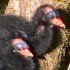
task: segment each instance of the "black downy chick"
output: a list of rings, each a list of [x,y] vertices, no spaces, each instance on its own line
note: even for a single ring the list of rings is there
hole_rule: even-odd
[[[38,20],[37,18],[38,23],[37,21],[35,31],[31,37],[29,37],[31,42],[31,44],[35,54],[39,56],[44,54],[45,52],[46,54],[46,50],[47,52],[49,48],[52,49],[54,44],[58,43],[55,41],[61,38],[61,35],[60,28],[65,29],[65,26],[60,17],[57,10],[55,9],[50,5],[44,5],[40,7],[42,8],[39,9],[38,15],[37,13],[38,17],[37,16]]]
[[[34,64],[33,59],[34,58],[30,57],[30,52],[29,55],[28,53],[26,57],[26,54],[23,54],[27,52],[24,50],[26,49],[28,51],[30,47],[29,45],[28,50],[26,48],[26,46],[25,49],[23,49],[24,51],[21,52],[20,49],[17,49],[16,53],[15,53],[11,50],[15,49],[16,50],[14,47],[13,49],[14,45],[12,45],[12,41],[16,39],[18,40],[17,41],[21,42],[17,39],[22,39],[21,40],[21,41],[25,40],[23,41],[27,40],[27,36],[26,32],[29,32],[27,30],[28,26],[27,22],[25,20],[22,19],[24,18],[14,16],[12,15],[1,15],[0,18],[0,59],[5,62],[6,66],[7,64],[7,69],[10,70],[34,70],[35,66],[35,62]],[[25,23],[23,22],[25,21]],[[18,54],[20,55],[17,55]]]

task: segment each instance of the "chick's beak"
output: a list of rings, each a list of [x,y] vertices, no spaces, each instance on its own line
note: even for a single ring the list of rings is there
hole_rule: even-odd
[[[28,57],[33,57],[33,55],[29,48],[24,48],[26,49],[22,49],[17,52],[19,53],[23,56]]]
[[[60,17],[56,17],[52,19],[51,20],[53,24],[63,28],[65,28],[65,26],[61,18]]]

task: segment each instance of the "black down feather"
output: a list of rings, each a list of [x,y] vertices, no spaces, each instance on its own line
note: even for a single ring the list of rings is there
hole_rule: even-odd
[[[33,61],[33,58],[27,57],[26,59],[25,57],[21,58],[23,57],[17,54],[13,53],[13,47],[12,47],[10,42],[12,38],[21,37],[19,38],[24,38],[24,40],[27,39],[28,29],[29,26],[27,21],[24,19],[20,17],[18,17],[11,15],[1,15],[0,18],[0,60],[3,61],[6,67],[5,70],[34,70],[35,64]]]

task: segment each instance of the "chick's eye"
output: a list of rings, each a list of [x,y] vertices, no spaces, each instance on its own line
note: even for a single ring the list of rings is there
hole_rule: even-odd
[[[20,49],[24,48],[24,44],[18,43],[15,45],[16,49],[20,50]]]
[[[53,19],[55,17],[59,16],[58,12],[55,10],[53,10],[45,14],[45,18]]]

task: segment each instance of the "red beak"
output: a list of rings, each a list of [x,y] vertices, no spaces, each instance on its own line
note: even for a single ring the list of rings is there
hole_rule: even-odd
[[[65,26],[61,18],[59,17],[53,17],[55,18],[51,19],[51,22],[56,25],[60,27],[65,28]]]
[[[22,56],[29,57],[33,57],[33,55],[30,50],[29,48],[25,48],[25,49],[18,50],[18,53],[22,55]]]

